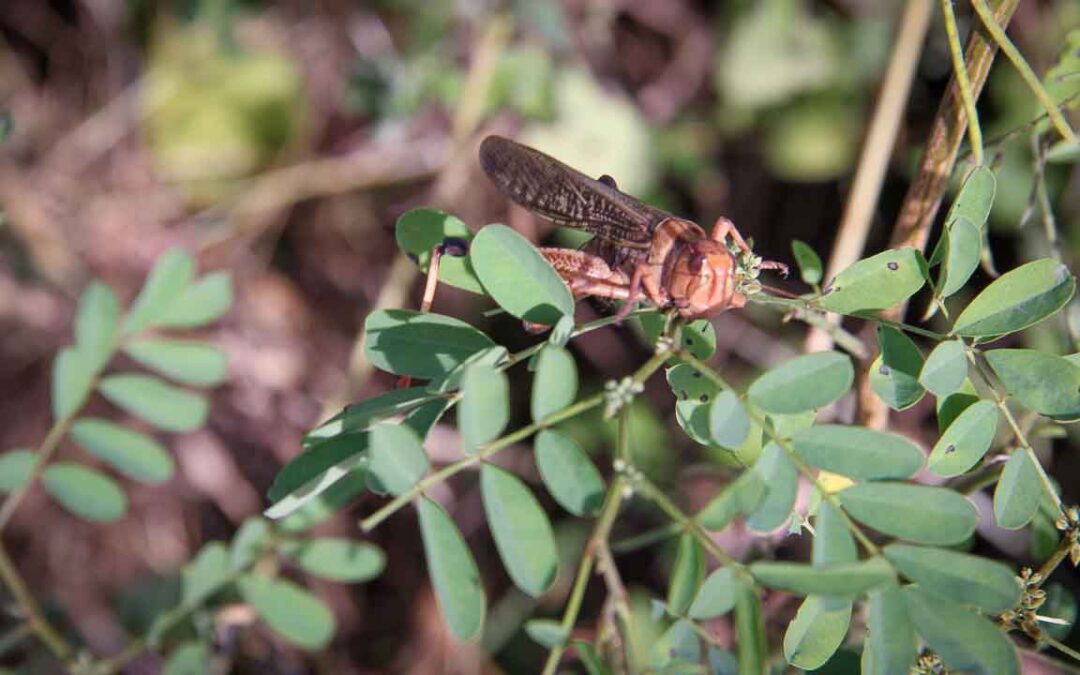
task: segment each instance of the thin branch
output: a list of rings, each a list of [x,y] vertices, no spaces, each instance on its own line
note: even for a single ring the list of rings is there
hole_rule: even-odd
[[[42,611],[6,550],[0,545],[0,575],[10,590],[16,601],[24,613],[29,625],[53,654],[63,662],[67,662],[73,654],[73,649],[59,633],[46,619]]]
[[[940,0],[955,78],[963,104],[968,125],[968,132],[975,163],[979,165],[983,164],[983,150],[982,135],[976,108],[975,98],[963,59],[953,5],[953,0]]]

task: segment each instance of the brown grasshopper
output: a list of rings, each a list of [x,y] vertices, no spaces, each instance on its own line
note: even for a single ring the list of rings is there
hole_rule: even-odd
[[[604,175],[595,180],[543,153],[500,136],[491,135],[482,142],[478,154],[483,170],[502,193],[523,207],[559,225],[581,229],[596,235],[586,249],[540,248],[542,254],[565,281],[576,299],[591,296],[625,301],[617,317],[622,320],[642,296],[661,309],[674,309],[685,319],[710,318],[730,308],[744,307],[749,294],[761,289],[756,280],[760,269],[776,269],[786,276],[788,268],[781,262],[765,261],[755,255],[729,219],[720,217],[709,235],[699,225],[650,206],[618,190],[612,177]]]

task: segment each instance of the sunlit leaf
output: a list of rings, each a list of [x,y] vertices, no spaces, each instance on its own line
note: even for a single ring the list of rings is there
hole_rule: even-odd
[[[701,545],[691,533],[685,533],[679,537],[675,561],[672,567],[672,571],[668,588],[667,605],[670,612],[677,615],[685,614],[693,601],[705,575],[705,554]]]
[[[1042,486],[1039,475],[1039,469],[1035,467],[1029,454],[1020,448],[1011,454],[1002,471],[993,495],[993,505],[996,523],[1002,528],[1011,529],[1019,529],[1031,522],[1038,510],[1042,492]]]
[[[950,477],[963,474],[980,461],[990,447],[996,433],[998,421],[998,408],[993,402],[983,400],[975,403],[965,409],[949,426],[936,443],[929,458],[928,468],[939,476]]]
[[[127,497],[117,483],[104,474],[83,465],[67,462],[54,462],[45,467],[42,477],[42,484],[46,492],[72,514],[93,522],[110,522],[120,519],[126,513],[128,502]]]
[[[294,540],[285,543],[280,550],[295,561],[300,568],[314,575],[335,581],[356,583],[370,580],[380,575],[385,566],[385,555],[380,548],[370,543],[341,538],[315,538],[317,539]]]
[[[855,519],[885,534],[920,543],[939,545],[957,544],[968,538],[974,531],[978,518],[975,507],[963,496],[945,488],[903,483],[880,482],[857,484],[839,493],[839,497],[846,511]]]
[[[130,342],[125,345],[124,350],[127,354],[140,363],[179,382],[199,386],[211,386],[219,384],[225,380],[227,369],[226,355],[218,348],[202,342],[148,338]]]
[[[1041,414],[1064,420],[1072,420],[1080,417],[1080,367],[1066,359],[1049,353],[1026,349],[995,349],[985,353],[986,360],[1009,394],[1023,405]]]
[[[853,537],[839,510],[827,502],[821,502],[815,522],[812,556],[812,563],[816,566],[825,566],[830,564],[855,562],[858,558],[857,548]]]
[[[558,560],[552,528],[547,516],[532,493],[517,477],[503,469],[490,464],[484,464],[481,470],[481,488],[486,514],[498,551],[510,577],[519,589],[535,597],[544,593],[554,583]]]
[[[912,620],[920,635],[930,648],[934,650],[948,668],[955,671],[984,673],[988,675],[1012,675],[1020,673],[1018,659],[1014,646],[992,621],[935,594],[909,585],[903,589],[903,596]]]
[[[486,602],[483,588],[475,562],[464,540],[453,521],[443,508],[426,497],[422,497],[417,505],[421,532],[428,568],[436,594],[439,608],[453,635],[460,640],[469,640],[478,634],[483,624]]]
[[[242,596],[247,600],[258,615],[271,629],[296,646],[313,651],[323,649],[332,639],[336,624],[333,615],[323,602],[309,592],[292,582],[282,579],[273,579],[259,575],[250,575],[241,579],[238,585]]]
[[[367,466],[370,459],[365,452],[369,446],[369,436],[365,433],[341,435],[314,446],[295,458],[279,471],[266,495],[272,504],[263,514],[272,519],[283,518],[303,507],[350,473]]]
[[[1020,601],[1020,586],[1013,571],[1001,563],[981,557],[946,549],[900,544],[891,544],[883,549],[884,555],[903,575],[927,591],[962,604],[973,605],[990,614],[998,615],[1014,607]]]
[[[994,281],[973,299],[956,319],[953,330],[956,335],[986,338],[1000,336],[1021,330],[1037,323],[1056,313],[1069,301],[1075,290],[1075,279],[1064,264],[1050,258],[1044,258],[1023,265],[1006,273]]]
[[[399,375],[408,375],[425,379],[437,379],[445,376],[459,364],[475,353],[495,345],[490,338],[466,323],[443,315],[394,309],[371,312],[365,321],[365,354],[376,368]]]
[[[961,388],[967,375],[967,363],[963,342],[956,340],[947,340],[939,343],[929,354],[919,374],[919,383],[938,397],[943,397],[954,393]]]
[[[489,366],[477,364],[469,367],[463,377],[461,394],[462,398],[458,405],[458,427],[461,434],[463,445],[467,453],[474,453],[482,446],[498,437],[509,421],[509,385],[507,377],[503,372]]]
[[[902,410],[911,407],[921,399],[925,392],[918,380],[919,373],[923,366],[923,357],[918,347],[906,334],[892,327],[879,324],[876,331],[880,354],[871,366],[869,376],[870,385],[879,398],[894,410]]]
[[[457,239],[467,244],[472,238],[472,233],[459,218],[436,209],[421,207],[409,211],[401,215],[396,222],[395,234],[398,245],[405,252],[414,256],[422,272],[427,273],[430,265],[433,249],[449,239]],[[473,270],[470,256],[467,252],[465,256],[441,255],[439,265],[439,281],[478,294],[483,294],[483,289]]]
[[[815,251],[807,244],[796,239],[792,241],[792,252],[798,266],[801,280],[805,283],[811,285],[820,283],[823,277],[823,267],[821,259]]]
[[[501,224],[485,226],[472,241],[471,257],[476,274],[487,293],[504,309],[512,315],[529,322],[552,326],[563,316],[572,316],[574,303],[567,285],[533,245],[513,229]]]
[[[768,412],[784,414],[797,413],[821,408],[841,398],[851,387],[855,375],[851,361],[846,355],[833,351],[807,354],[790,360],[769,370],[754,381],[748,391],[748,396],[753,403]]]
[[[377,396],[348,406],[343,410],[307,434],[304,439],[304,445],[313,445],[338,435],[366,430],[375,423],[406,412],[439,398],[437,394],[433,394],[424,387],[406,387],[408,388],[393,389]]]
[[[547,345],[538,354],[531,397],[531,413],[534,421],[540,421],[548,415],[570,405],[576,398],[578,387],[578,375],[575,361],[568,351],[563,348]]]
[[[399,424],[384,422],[373,427],[370,431],[370,462],[368,466],[368,479],[377,483],[379,488],[394,495],[399,495],[409,490],[425,476],[431,466],[419,438],[411,429]]]
[[[888,250],[857,262],[841,272],[828,285],[819,304],[826,310],[843,314],[858,312],[885,310],[912,296],[924,285],[926,272],[925,261],[915,248],[906,247],[893,250]]]
[[[204,425],[208,412],[208,403],[204,397],[173,386],[155,377],[139,374],[119,374],[105,377],[100,382],[99,389],[108,400],[130,413],[163,430],[177,432],[192,431]]]
[[[574,515],[583,516],[595,513],[599,508],[603,499],[605,487],[602,477],[592,462],[573,439],[557,431],[551,429],[540,431],[535,440],[536,463],[543,481],[548,491],[562,507]]]
[[[154,438],[101,418],[81,418],[71,427],[72,438],[86,450],[130,478],[149,483],[158,483],[169,479],[174,473],[175,465],[171,456],[161,444]]]
[[[796,451],[812,466],[860,480],[902,479],[914,476],[923,464],[924,456],[921,450],[904,437],[897,434],[875,431],[860,427],[837,425],[816,425],[797,432],[792,439]]]

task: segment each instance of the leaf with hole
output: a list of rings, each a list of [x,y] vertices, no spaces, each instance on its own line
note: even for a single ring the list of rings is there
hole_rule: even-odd
[[[289,642],[303,649],[314,651],[322,649],[328,645],[334,634],[335,622],[333,615],[323,602],[306,590],[292,582],[282,579],[273,579],[259,575],[250,575],[239,580],[240,593],[266,625]]]
[[[763,585],[791,592],[800,595],[823,595],[847,597],[855,597],[895,579],[891,565],[883,559],[875,557],[864,561],[823,565],[809,565],[798,563],[764,561],[752,563],[749,569],[754,578]]]
[[[564,348],[546,345],[538,354],[531,395],[530,408],[533,420],[539,422],[550,414],[558,411],[574,402],[578,389],[578,376],[576,364],[570,353]]]
[[[99,389],[108,400],[133,415],[165,431],[182,432],[195,430],[205,423],[208,412],[208,403],[204,397],[173,386],[155,377],[138,374],[119,374],[105,377],[100,382]]]
[[[998,410],[996,404],[990,401],[980,400],[965,409],[949,426],[939,438],[931,453],[928,464],[930,471],[942,477],[951,477],[963,474],[978,463],[989,449],[995,436],[998,423]]]
[[[705,377],[689,364],[679,364],[667,370],[666,375],[668,383],[676,399],[676,421],[691,439],[703,445],[711,444],[709,424],[710,403],[719,395],[720,388]]]
[[[535,247],[516,231],[502,224],[494,224],[484,227],[472,241],[471,256],[476,275],[489,295],[508,313],[527,322],[553,327],[562,316],[573,316],[574,302],[567,285]]]
[[[396,496],[406,492],[415,486],[428,472],[430,465],[419,438],[412,430],[400,424],[385,422],[375,426],[369,431],[370,443],[370,461],[368,467],[368,480],[375,483],[378,488]]]
[[[1035,466],[1030,454],[1022,449],[1017,449],[1012,452],[1003,469],[994,491],[993,506],[996,524],[1005,529],[1019,529],[1030,523],[1037,513],[1042,495],[1042,485],[1039,474],[1039,468]]]
[[[888,250],[855,263],[839,273],[829,284],[819,303],[823,309],[841,314],[885,310],[912,296],[923,287],[926,277],[926,262],[916,249],[908,247]]]
[[[46,466],[42,474],[42,485],[47,493],[69,512],[88,521],[105,523],[118,520],[126,513],[128,502],[127,497],[117,483],[106,475],[83,465],[67,462],[55,462]]]
[[[390,373],[426,379],[438,379],[446,376],[457,366],[477,352],[495,346],[491,339],[468,324],[457,319],[437,314],[394,309],[371,312],[365,321],[365,354],[375,367]]]
[[[955,320],[953,331],[956,335],[981,338],[994,338],[1018,331],[1038,323],[1061,310],[1071,298],[1075,290],[1075,279],[1065,265],[1051,258],[1044,258],[1023,265],[1006,273],[994,281],[973,299]]]
[[[919,543],[938,545],[960,544],[973,534],[978,518],[977,511],[970,501],[960,494],[945,488],[892,482],[857,484],[839,493],[842,505],[852,518],[887,535]]]
[[[1080,418],[1080,367],[1062,357],[1034,350],[1024,349],[998,349],[985,352],[986,360],[1008,393],[1020,403],[1037,413],[1063,421],[1070,421]]]
[[[802,670],[814,670],[824,665],[836,652],[847,634],[851,619],[852,602],[812,595],[804,600],[796,614],[787,627],[783,641],[783,649],[785,658],[789,664]]]
[[[316,538],[312,539],[286,541],[280,549],[283,553],[293,559],[300,568],[309,573],[319,577],[335,581],[357,583],[368,581],[380,575],[385,566],[385,555],[381,549],[370,543],[341,538]]]
[[[1001,563],[981,557],[946,549],[900,544],[891,544],[883,549],[884,555],[902,574],[925,590],[939,597],[951,599],[961,604],[972,605],[989,614],[997,615],[1015,607],[1020,600],[1020,586],[1013,571]]]
[[[605,484],[598,470],[576,442],[571,437],[554,430],[547,429],[540,432],[535,439],[535,460],[545,487],[559,505],[576,516],[593,515],[599,510],[604,496]]]
[[[461,400],[458,405],[458,426],[465,451],[470,454],[477,452],[482,446],[498,437],[509,421],[509,385],[507,377],[503,372],[486,365],[479,364],[468,367],[462,381]]]
[[[812,466],[859,480],[903,479],[913,477],[921,469],[924,459],[923,452],[906,438],[897,434],[874,431],[866,428],[840,425],[815,425],[797,432],[792,438],[792,442],[799,455]]]
[[[476,564],[461,534],[451,518],[441,506],[425,497],[421,497],[417,506],[421,533],[429,573],[434,587],[439,608],[451,632],[458,640],[465,641],[478,635],[483,625],[485,610],[485,595]]]
[[[200,386],[212,386],[220,384],[225,380],[227,371],[227,360],[224,352],[212,345],[196,341],[187,341],[151,338],[147,338],[127,343],[123,350],[135,360],[143,365],[184,384]]]
[[[406,253],[414,256],[422,272],[428,272],[434,248],[443,244],[448,240],[459,240],[467,246],[473,235],[465,223],[455,216],[436,209],[422,207],[413,209],[401,215],[396,222],[395,233],[397,244]],[[439,281],[461,289],[482,295],[484,291],[472,267],[470,252],[462,256],[444,254],[440,258],[438,275]]]
[[[800,277],[803,282],[809,285],[819,284],[823,277],[823,266],[820,258],[813,248],[798,239],[792,240],[792,252],[800,272]]]
[[[992,621],[935,594],[913,586],[903,588],[903,596],[912,621],[928,647],[936,652],[946,667],[954,671],[983,673],[987,675],[1018,675],[1020,671],[1016,649],[1010,641]]]
[[[551,524],[532,492],[514,475],[503,469],[490,464],[484,464],[481,470],[481,491],[487,519],[501,559],[511,579],[520,590],[534,597],[543,594],[555,580],[558,558]]]
[[[158,441],[151,437],[104,419],[96,418],[81,418],[71,427],[72,438],[86,450],[129,478],[148,483],[160,483],[172,477],[175,467],[172,457]]]
[[[958,340],[947,340],[939,343],[929,354],[919,373],[918,379],[920,384],[936,396],[941,397],[947,396],[956,392],[962,387],[967,375],[967,363],[964,344]]]
[[[875,329],[880,353],[871,366],[869,373],[869,381],[872,389],[885,404],[895,410],[903,410],[912,406],[922,399],[925,391],[918,379],[919,373],[923,366],[923,357],[921,351],[906,334],[892,327],[879,324]]]
[[[754,381],[747,391],[750,401],[768,413],[789,414],[819,409],[840,399],[851,387],[855,374],[849,357],[838,352],[829,351],[812,353],[797,357],[769,370]]]

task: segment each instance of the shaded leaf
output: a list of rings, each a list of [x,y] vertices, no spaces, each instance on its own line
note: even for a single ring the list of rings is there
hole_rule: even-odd
[[[994,281],[971,301],[955,321],[953,332],[960,336],[989,338],[1000,336],[1021,330],[1037,323],[1056,313],[1069,301],[1075,291],[1075,279],[1066,266],[1050,258],[1045,258],[1025,264],[1006,273]]]
[[[163,446],[153,438],[104,419],[96,418],[82,418],[75,422],[70,431],[73,439],[86,450],[129,478],[149,483],[157,483],[168,480],[174,474],[175,466],[172,458]]]
[[[651,672],[669,672],[683,665],[690,664],[696,665],[700,663],[701,657],[701,643],[700,639],[689,622],[684,619],[680,619],[670,626],[649,648],[649,668]]]
[[[690,618],[700,620],[716,618],[731,611],[735,607],[739,589],[746,584],[731,567],[723,567],[715,570],[707,577],[696,593],[687,613]]]
[[[211,542],[203,547],[193,559],[184,566],[181,573],[181,606],[192,608],[200,604],[219,590],[229,581],[231,569],[228,551],[222,542]]]
[[[751,426],[751,421],[744,407],[737,394],[730,390],[724,390],[717,395],[709,406],[709,428],[711,440],[719,446],[729,449],[737,449],[745,442],[749,434]]]
[[[788,414],[814,410],[839,400],[851,387],[855,374],[850,360],[846,355],[833,351],[807,354],[790,360],[769,370],[754,381],[748,391],[749,398],[756,405],[770,413]]]
[[[296,646],[311,651],[320,650],[330,643],[335,629],[335,621],[333,615],[323,602],[309,592],[292,582],[282,579],[273,579],[257,575],[251,575],[241,579],[238,585],[242,596],[252,607],[258,615],[271,629]]]
[[[141,364],[182,383],[200,386],[213,386],[225,381],[227,366],[226,355],[220,349],[202,342],[159,339],[148,338],[127,343],[123,349],[126,353]]]
[[[471,256],[476,274],[487,293],[508,313],[523,320],[548,326],[554,326],[562,316],[573,316],[574,301],[566,284],[536,248],[515,230],[499,223],[485,226],[472,241]]]
[[[761,584],[802,595],[822,595],[854,597],[895,579],[894,573],[890,565],[882,558],[871,558],[865,561],[824,565],[809,565],[798,563],[776,562],[754,562],[749,567],[751,573]]]
[[[426,379],[437,379],[445,376],[458,365],[477,352],[495,346],[491,339],[468,324],[454,318],[432,313],[423,313],[406,310],[380,310],[370,313],[365,321],[365,354],[376,368],[399,375],[406,375]]]
[[[192,431],[204,425],[208,412],[208,403],[204,397],[178,388],[152,376],[137,374],[119,374],[105,377],[100,381],[99,390],[109,401],[145,421],[163,430],[177,432]]]
[[[527,635],[534,641],[547,649],[551,649],[557,646],[565,644],[570,632],[563,628],[562,624],[557,621],[546,619],[532,619],[525,623],[524,628]]]
[[[689,364],[679,364],[667,370],[666,377],[676,399],[676,420],[680,426],[692,440],[703,445],[711,444],[709,422],[710,406],[721,390],[712,381],[705,378]]]
[[[920,543],[942,545],[957,544],[967,539],[974,531],[977,521],[977,510],[964,496],[944,488],[902,483],[881,482],[855,485],[839,493],[839,497],[846,511],[855,519],[885,534]]]
[[[821,307],[829,311],[845,314],[860,312],[885,310],[914,295],[925,283],[926,264],[918,250],[909,247],[889,250],[856,262],[841,272],[832,280],[820,302]]]
[[[510,577],[518,588],[534,597],[543,594],[555,580],[558,559],[553,532],[547,516],[531,492],[517,477],[503,469],[490,464],[484,464],[481,470],[481,488],[486,515],[501,559]]]
[[[1028,349],[997,349],[985,352],[985,358],[1010,396],[1028,408],[1046,416],[1068,420],[1080,417],[1080,367],[1066,359],[1055,355]]]
[[[318,538],[307,540],[295,540],[284,543],[281,548],[282,552],[295,560],[298,566],[307,572],[320,577],[336,581],[357,583],[367,581],[380,575],[385,566],[385,555],[381,549],[370,543],[341,538]]]
[[[761,505],[769,489],[760,471],[748,470],[727,486],[696,515],[697,521],[708,530],[717,531],[724,529],[737,516],[751,514]]]
[[[192,641],[183,643],[179,645],[171,651],[163,666],[163,675],[203,675],[211,670],[211,653],[209,648],[205,643]]]
[[[872,591],[869,595],[867,627],[868,631],[865,642],[863,658],[863,672],[869,675],[907,675],[917,656],[915,629],[911,621],[901,589],[895,585],[890,585],[884,588]]]
[[[938,397],[943,397],[955,393],[961,388],[967,376],[967,362],[964,345],[960,340],[947,340],[939,343],[931,352],[923,365],[919,375],[919,383]]]
[[[1029,454],[1020,448],[1013,451],[1005,465],[994,492],[993,501],[995,520],[1000,527],[1008,529],[1019,529],[1031,522],[1038,510],[1042,492],[1042,486],[1039,475],[1039,469],[1035,467]]]
[[[270,525],[266,520],[260,517],[250,517],[244,521],[233,538],[230,549],[230,565],[233,570],[241,570],[254,563],[267,546],[271,533]]]
[[[949,477],[961,475],[978,463],[989,449],[995,436],[998,422],[998,410],[996,404],[990,401],[981,400],[966,408],[949,426],[936,443],[929,458],[928,468],[938,476]]]
[[[424,496],[418,502],[419,522],[428,568],[436,594],[440,610],[452,634],[459,640],[468,640],[478,635],[483,623],[485,611],[485,597],[476,564],[464,540],[453,521],[442,507]]]
[[[107,363],[114,349],[118,327],[119,306],[115,293],[107,286],[95,280],[86,289],[80,299],[76,315],[74,328],[76,346],[89,362],[94,370],[99,370]]]
[[[368,467],[368,479],[375,482],[378,488],[394,495],[399,495],[413,488],[427,473],[430,467],[429,461],[418,437],[411,429],[399,424],[385,422],[372,427],[369,433],[370,451],[370,461]]]
[[[194,328],[207,325],[220,318],[228,311],[233,301],[233,290],[231,276],[226,272],[214,272],[207,275],[183,289],[181,293],[159,311],[152,321],[154,325],[172,328]]]
[[[823,267],[821,259],[815,251],[807,244],[797,239],[792,241],[792,252],[798,266],[801,278],[804,283],[811,285],[820,283],[823,277]]]
[[[900,479],[913,477],[921,469],[924,459],[923,452],[906,438],[897,434],[875,431],[865,428],[840,425],[815,425],[797,432],[791,439],[796,451],[812,466],[859,480]]]
[[[960,217],[947,225],[945,232],[946,244],[946,252],[936,290],[939,298],[948,298],[962,289],[979,265],[984,235],[980,226],[965,217]]]
[[[306,435],[304,439],[304,445],[313,445],[338,435],[365,430],[375,423],[409,411],[439,398],[437,394],[431,393],[426,387],[409,387],[398,389],[393,389],[372,398],[347,406],[339,413],[321,424]]]
[[[792,665],[803,670],[814,670],[825,664],[841,645],[847,633],[851,621],[852,603],[819,596],[809,596],[802,603],[797,613],[788,626],[783,639],[784,658]]]
[[[37,458],[36,453],[28,450],[17,449],[4,452],[0,457],[0,493],[10,493],[23,486],[31,475]]]
[[[399,216],[396,223],[395,234],[398,245],[403,251],[414,256],[422,272],[427,273],[431,261],[433,249],[451,238],[469,242],[473,234],[459,218],[436,209],[422,207],[413,209]],[[463,256],[442,255],[439,264],[439,281],[464,290],[483,295],[483,289],[472,268],[471,255],[467,253]]]
[[[939,597],[950,599],[962,604],[973,605],[990,614],[997,615],[1015,607],[1020,599],[1020,587],[1013,571],[1001,563],[981,557],[945,549],[899,544],[891,544],[883,549],[884,555],[902,574],[925,590]]]
[[[194,277],[195,267],[194,262],[190,255],[182,250],[174,248],[167,251],[158,258],[145,283],[127,315],[123,330],[125,334],[133,334],[154,323],[168,307],[188,286]]]
[[[365,452],[369,446],[369,438],[366,432],[339,436],[310,448],[287,464],[277,475],[268,492],[268,498],[273,504],[263,512],[267,518],[280,519],[298,510],[356,469],[367,466],[369,458]]]
[[[126,495],[113,480],[104,474],[82,465],[68,462],[54,462],[45,467],[42,476],[42,484],[46,492],[72,514],[91,522],[111,522],[120,519],[126,512],[128,503]]]
[[[53,362],[51,398],[54,418],[58,420],[73,414],[85,403],[90,394],[93,382],[98,370],[95,355],[80,350],[76,347],[68,347],[60,350]]]
[[[923,357],[918,347],[906,334],[892,327],[879,324],[876,328],[876,332],[880,353],[871,366],[869,374],[870,385],[879,398],[894,410],[903,410],[916,404],[926,394],[918,379],[923,363]]]
[[[770,532],[780,527],[789,519],[797,494],[798,472],[783,449],[775,443],[769,443],[763,450],[761,455],[750,471],[757,474],[767,489],[764,499],[758,507],[746,520],[746,524],[749,529],[756,532]]]
[[[952,222],[962,218],[966,219],[976,226],[980,228],[985,224],[989,216],[994,201],[996,189],[996,181],[993,171],[984,165],[977,165],[966,178],[951,207],[946,217],[946,222]]]
[[[851,563],[859,560],[855,541],[845,521],[839,511],[828,502],[822,502],[819,507],[815,522],[812,556],[812,564],[816,566],[824,566],[837,563]]]
[[[667,606],[670,612],[676,615],[682,615],[686,613],[692,603],[705,575],[705,554],[700,544],[691,533],[685,533],[680,536],[667,594]]]
[[[936,652],[946,666],[953,670],[983,673],[990,675],[1013,675],[1020,672],[1017,654],[1013,645],[991,621],[950,601],[918,588],[909,586],[903,589],[904,600],[914,625],[928,646]]]
[[[604,497],[605,485],[599,472],[588,457],[573,439],[557,431],[548,429],[540,432],[535,439],[535,451],[536,463],[547,490],[564,509],[577,516],[583,516],[597,513]]]
[[[750,584],[739,586],[737,593],[735,615],[735,625],[737,640],[737,652],[739,668],[739,675],[759,675],[766,672],[767,643],[760,596],[756,588]]]
[[[716,334],[715,329],[711,321],[699,319],[682,326],[679,332],[680,345],[694,357],[703,360],[708,360],[716,351]],[[639,323],[644,334],[646,343],[650,346],[654,346],[661,335],[667,323],[667,317],[661,313],[643,314],[636,319]]]

